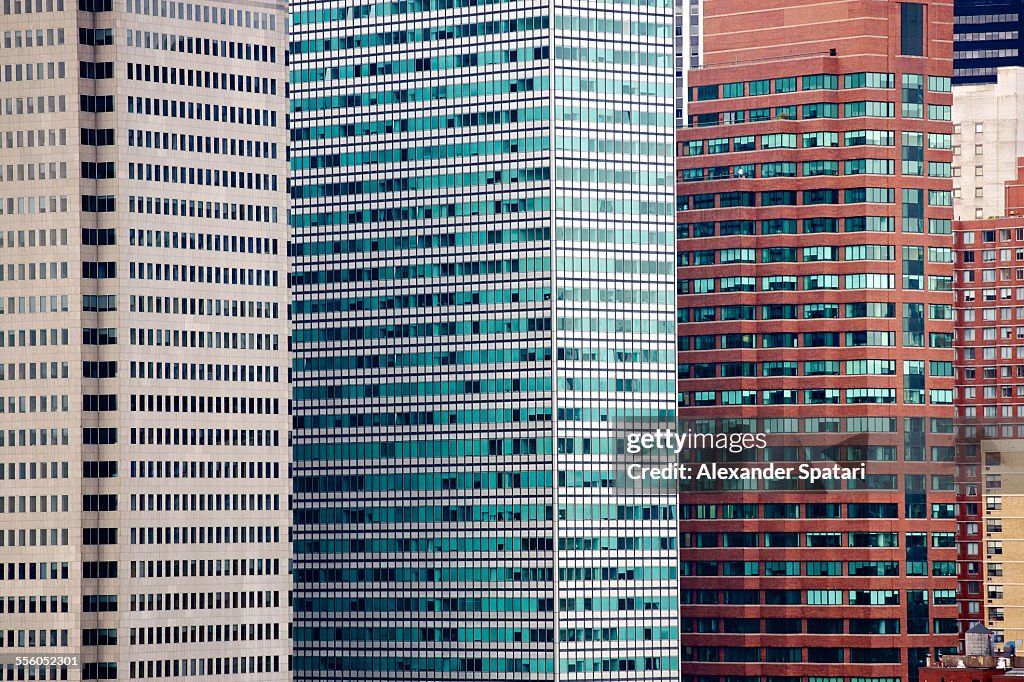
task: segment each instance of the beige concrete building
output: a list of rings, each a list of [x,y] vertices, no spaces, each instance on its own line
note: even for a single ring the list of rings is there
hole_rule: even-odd
[[[1018,439],[982,440],[984,501],[983,518],[985,569],[982,590],[985,601],[985,623],[995,634],[1000,647],[1004,641],[1024,641],[1024,440]]]
[[[286,5],[282,2],[240,3],[204,0],[0,0],[0,548],[0,679],[161,679],[286,680],[288,664],[288,448],[285,75]],[[78,656],[78,666],[44,658],[19,671],[14,657]]]
[[[954,86],[952,116],[954,123],[953,139],[954,215],[956,219],[965,220],[1003,216],[1005,211],[1005,182],[1017,178],[1017,158],[1024,155],[1024,67],[1007,67],[998,69],[997,83]]]

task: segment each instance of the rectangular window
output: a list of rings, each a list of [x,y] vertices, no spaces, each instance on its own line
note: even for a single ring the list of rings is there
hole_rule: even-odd
[[[917,3],[904,2],[900,4],[901,16],[901,55],[924,56],[924,5]]]
[[[744,96],[744,82],[737,82],[735,83],[726,83],[723,87],[723,98],[738,98]]]
[[[928,76],[928,90],[931,92],[951,92],[951,78],[942,76]]]
[[[719,97],[719,85],[705,85],[696,87],[697,101],[717,100]]]
[[[902,114],[904,118],[923,118],[924,88],[923,76],[919,74],[902,74]]]
[[[770,81],[766,79],[762,80],[752,81],[748,83],[748,90],[749,96],[757,96],[769,94],[770,88]]]
[[[811,104],[806,104],[802,106],[802,118],[806,119],[827,118],[838,118],[838,104],[834,103],[813,103]]]
[[[830,90],[834,90],[838,89],[838,76],[830,74],[818,74],[814,75],[806,75],[802,77],[802,90],[820,90],[825,89]]]
[[[883,101],[856,101],[844,103],[844,117],[873,117],[892,118],[894,115],[894,103]]]
[[[787,93],[796,91],[796,77],[788,77],[786,78],[779,78],[775,79],[775,93]]]
[[[885,88],[890,89],[894,87],[894,74],[890,73],[871,72],[850,73],[844,76],[844,86],[846,89],[863,88]]]
[[[776,133],[761,136],[761,149],[790,148],[796,148],[797,138],[795,134],[789,133]]]

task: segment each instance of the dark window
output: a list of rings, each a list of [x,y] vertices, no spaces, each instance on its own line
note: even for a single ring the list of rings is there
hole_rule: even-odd
[[[924,5],[916,3],[901,3],[901,55],[924,56],[924,10]]]
[[[819,619],[813,618],[807,620],[807,631],[811,634],[843,634],[843,621],[840,619]]]

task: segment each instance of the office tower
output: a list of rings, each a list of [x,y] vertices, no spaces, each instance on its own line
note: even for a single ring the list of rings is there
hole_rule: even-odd
[[[539,679],[676,680],[677,670],[675,497],[632,495],[614,487],[624,423],[671,419],[675,410],[673,217],[674,47],[672,1],[556,3],[426,0],[408,3],[337,6],[298,1],[291,6],[290,66],[293,270],[295,679]]]
[[[0,679],[189,679],[280,680],[288,679],[287,416],[286,162],[284,5],[154,0],[9,0],[3,3],[0,102],[0,509]],[[49,656],[80,655],[79,667],[14,666],[16,656]]]
[[[959,588],[961,633],[980,621],[994,631],[997,648],[1005,641],[1019,640],[1024,630],[1024,615],[1014,605],[1020,602],[1015,593],[1024,564],[1017,527],[1022,490],[1020,484],[1021,452],[1016,440],[1024,436],[1024,351],[1019,340],[1024,339],[1024,221],[1020,217],[954,222],[956,245],[956,292],[957,344],[956,379],[958,422],[958,520]]]
[[[1024,67],[1006,67],[998,69],[998,78],[995,82],[954,86],[953,114],[953,135],[954,219],[969,220],[1004,216],[1006,209],[1006,182],[1018,178],[1018,159],[1024,155],[1024,127],[1018,121],[1018,113],[1024,105]]]
[[[751,6],[737,0],[705,1],[704,69],[690,73],[690,126],[679,131],[678,196],[680,419],[700,430],[765,432],[769,446],[746,455],[762,462],[840,466],[843,471],[865,466],[865,478],[812,485],[798,481],[760,482],[758,490],[737,486],[723,494],[699,486],[681,495],[681,664],[683,681],[915,680],[927,656],[956,650],[955,495],[953,488],[953,365],[951,193],[951,3],[856,0],[815,3],[781,0]]]
[[[1020,0],[954,0],[954,64],[953,81],[954,85],[995,82],[998,68],[1010,66],[1024,66],[1024,56],[1021,51],[1022,9]]]

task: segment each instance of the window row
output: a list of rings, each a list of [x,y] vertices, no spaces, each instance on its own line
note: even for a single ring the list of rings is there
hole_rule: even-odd
[[[3,45],[4,49],[28,48],[59,45],[63,45],[65,41],[65,33],[63,28],[54,29],[50,28],[47,29],[29,29],[10,31],[4,31],[3,38]]]
[[[772,149],[827,148],[840,147],[840,131],[812,131],[800,133],[776,133],[691,140],[677,143],[678,156],[708,155]],[[891,147],[895,145],[896,131],[866,129],[842,132],[842,147],[873,146]],[[932,149],[951,150],[951,135],[942,133],[927,133],[927,148]],[[920,148],[924,133],[901,133],[901,139],[905,147],[913,144]]]
[[[130,298],[130,311],[163,314],[176,314],[210,316],[261,318],[270,318],[277,319],[279,315],[279,304],[275,302],[203,299],[151,296],[132,296]],[[257,342],[260,349],[264,347],[263,343]],[[269,348],[269,343],[265,346]]]
[[[892,216],[867,216],[861,215],[839,219],[823,217],[805,218],[801,220],[780,218],[763,220],[735,220],[715,222],[710,221],[689,223],[683,222],[677,224],[677,239],[683,239],[722,236],[739,236],[795,234],[801,234],[838,233],[841,221],[845,232],[894,232],[896,219]],[[951,234],[952,221],[947,219],[928,218],[928,234]],[[905,232],[921,232],[920,219],[912,223],[904,219],[903,228]],[[700,198],[702,204],[714,204],[715,194],[694,196],[711,198]],[[923,191],[904,189],[902,193],[910,200],[912,192]],[[912,203],[907,203],[908,209],[916,206]],[[917,203],[916,208],[922,208]]]
[[[805,361],[787,360],[760,362],[683,363],[679,365],[679,378],[684,379],[701,379],[705,378],[799,376],[801,364],[804,376],[897,376],[897,361],[880,359],[842,360],[811,360]],[[946,361],[929,361],[929,376],[952,377],[953,363]],[[909,375],[924,376],[924,361],[904,361],[904,374]],[[845,372],[841,372],[840,368],[845,366]]]
[[[129,213],[205,218],[221,220],[241,221],[251,223],[277,223],[279,207],[255,204],[184,199],[161,197],[129,195]],[[107,210],[113,210],[113,197],[96,197],[97,201],[107,199]]]
[[[803,91],[828,90],[839,90],[840,76],[836,74],[812,74],[806,75],[709,85],[690,87],[689,101],[702,101],[792,93],[798,90]],[[882,72],[857,72],[842,74],[843,89],[873,88],[890,89],[895,88],[895,74]],[[929,92],[951,92],[950,77],[929,76]]]
[[[159,98],[127,96],[127,110],[129,114],[160,116],[193,120],[200,120],[252,126],[274,127],[278,125],[276,110],[201,102],[171,100]],[[104,111],[114,111],[112,105]]]
[[[268,414],[280,414],[279,399],[229,396],[176,396],[155,394],[130,394],[130,408],[132,412],[156,412],[204,414]],[[116,401],[111,410],[117,410]]]
[[[235,26],[241,28],[276,31],[276,15],[268,13],[186,2],[174,0],[126,0],[127,12],[141,15],[216,24],[224,26]]]
[[[778,106],[773,108],[766,107],[754,109],[707,113],[691,115],[689,119],[689,128],[697,128],[763,122],[773,120],[810,120],[824,118],[840,118],[839,105],[834,103],[814,103],[814,104]],[[877,100],[865,100],[842,103],[842,118],[896,118],[896,105],[893,101]],[[925,107],[919,98],[916,102],[902,102],[900,112],[903,119],[923,119]],[[927,104],[927,119],[933,121],[951,121],[951,105],[937,104]],[[917,94],[918,98],[923,97],[919,88]]]
[[[761,405],[768,406],[781,405],[898,404],[897,389],[885,388],[859,388],[833,389],[819,388],[802,390],[789,389],[755,390],[694,391],[681,394],[680,403],[684,407]],[[927,405],[953,405],[953,391],[950,389],[929,389]],[[925,389],[904,389],[905,397],[901,404],[925,404]],[[840,400],[845,393],[845,401]]]
[[[128,162],[129,179],[171,183],[177,183],[213,187],[223,187],[267,191],[278,191],[278,176],[273,174],[204,168],[188,167],[172,165]]]
[[[883,187],[857,187],[841,189],[825,188],[799,191],[793,190],[774,190],[758,192],[742,191],[680,195],[677,199],[676,211],[703,210],[719,208],[830,205],[867,203],[880,204],[892,204],[896,202],[896,189]],[[928,206],[937,207],[952,207],[952,192],[947,190],[932,190],[927,190]],[[918,202],[916,207],[919,211],[922,207]]]
[[[8,182],[30,180],[51,180],[68,177],[68,163],[52,161],[48,163],[44,162],[33,164],[0,164],[0,182]]]
[[[130,545],[154,545],[238,544],[275,543],[280,542],[281,528],[276,526],[189,526],[179,527],[130,527]],[[259,591],[260,598],[255,600],[256,604],[247,604],[244,599],[242,608],[253,606],[263,607],[263,593]],[[141,605],[139,610],[150,610]],[[274,592],[275,599],[279,593]],[[132,595],[133,602],[136,595]],[[200,604],[199,608],[206,608]],[[212,603],[209,608],[214,608]]]
[[[153,428],[132,428],[130,432],[131,444],[179,446],[184,445],[198,446],[243,447],[278,447],[280,443],[280,432],[275,430],[253,429]]]
[[[690,265],[701,266],[720,264],[749,263],[803,263],[827,261],[895,261],[896,246],[889,244],[859,244],[848,246],[834,246],[822,245],[798,247],[782,247],[711,249],[695,251],[680,251],[677,255],[677,266],[681,267]],[[952,263],[953,256],[952,249],[944,247],[928,247],[928,263]],[[908,253],[906,260],[919,260]],[[1021,279],[1024,279],[1024,268],[1020,268]],[[904,247],[904,251],[914,247]]]
[[[679,281],[678,290],[679,295],[740,292],[771,291],[809,291],[832,290],[896,289],[897,275],[882,273],[858,273],[843,275],[821,273],[806,275],[774,275],[758,277],[750,276],[733,276],[729,277],[685,279]],[[927,276],[927,291],[952,291],[952,278],[944,276]],[[905,275],[901,287],[906,290],[924,290],[923,277]]]
[[[141,645],[227,641],[255,641],[280,639],[280,623],[249,623],[240,623],[191,626],[151,627],[130,628],[130,645]],[[113,634],[113,641],[107,641],[102,643],[116,644],[116,629],[106,631]],[[83,641],[86,633],[90,630],[84,630]]]
[[[134,561],[130,562],[130,574],[132,578],[193,577],[215,576],[219,577],[246,576],[281,575],[280,559],[262,558],[234,559],[210,559],[162,560]],[[114,564],[114,573],[111,577],[116,577],[116,563]]]
[[[896,175],[896,163],[893,159],[877,158],[837,160],[786,161],[706,167],[684,168],[679,171],[679,178],[684,182],[697,182],[714,180],[764,178],[787,178],[829,176],[834,177],[843,176],[873,175],[892,176]],[[930,161],[927,164],[927,177],[951,178],[953,172],[951,163]],[[921,177],[926,165],[921,162],[903,161],[901,168],[903,176]]]
[[[31,513],[57,513],[69,511],[69,496],[65,495],[32,495],[6,496],[0,495],[0,514]]]
[[[129,62],[127,66],[127,76],[128,80],[203,88],[205,90],[223,90],[249,93],[277,95],[277,79],[232,73],[162,66]]]
[[[69,412],[69,395],[27,395],[9,396],[5,399],[0,396],[0,414],[6,413],[11,414],[20,414]]]
[[[133,147],[194,152],[206,155],[227,155],[254,158],[277,159],[277,143],[269,143],[264,141],[219,137],[170,132],[128,129],[128,146]]]
[[[258,378],[269,378],[273,368],[275,377],[273,382],[277,384],[277,367],[225,364],[208,364],[130,361],[130,377],[137,378],[160,379],[190,381],[243,382],[254,381]],[[214,332],[202,334],[211,345],[189,346],[190,347],[212,347],[213,340],[208,336]]]
[[[0,263],[0,281],[27,281],[68,279],[68,262],[32,263],[8,263],[6,268]],[[35,297],[28,297],[29,305],[34,311],[35,307]],[[13,298],[8,297],[10,312],[14,311]],[[20,297],[19,311],[24,308],[24,297]],[[42,301],[43,297],[40,297],[40,310],[45,307]]]
[[[38,62],[40,63],[10,64],[5,64],[2,69],[0,81],[9,83],[13,82],[64,79],[66,75],[65,62]]]

